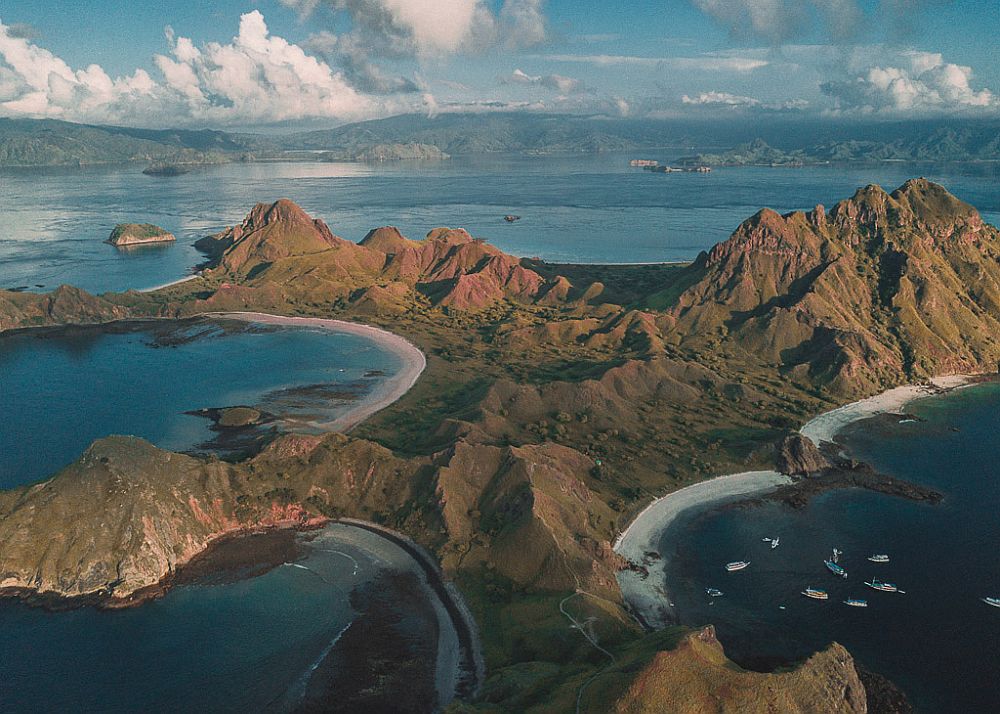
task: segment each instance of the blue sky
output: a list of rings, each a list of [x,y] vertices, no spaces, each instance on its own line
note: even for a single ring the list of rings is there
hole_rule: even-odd
[[[1000,59],[995,38],[1000,34],[1000,7],[996,0],[639,0],[626,3],[583,0],[228,0],[206,4],[175,1],[147,2],[5,0],[0,10],[0,116],[26,116],[149,126],[292,127],[325,125],[404,112],[519,110],[658,117],[780,113],[796,116],[844,116],[995,115],[1000,107]]]

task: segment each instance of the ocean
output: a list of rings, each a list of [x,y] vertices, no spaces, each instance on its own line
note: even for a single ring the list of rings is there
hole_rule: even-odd
[[[720,168],[708,174],[657,174],[628,167],[629,154],[536,158],[506,156],[461,158],[435,163],[377,165],[305,163],[230,164],[203,168],[173,178],[143,176],[140,166],[63,169],[0,170],[0,200],[5,228],[0,234],[0,287],[46,291],[66,282],[96,293],[155,287],[185,276],[204,259],[192,246],[196,239],[241,221],[255,203],[290,198],[329,224],[334,233],[356,242],[375,226],[397,225],[407,237],[420,238],[436,226],[462,227],[515,255],[540,257],[553,262],[654,262],[690,260],[730,234],[740,222],[766,205],[782,212],[834,203],[873,181],[891,190],[911,177],[923,175],[943,184],[959,197],[980,208],[987,220],[1000,222],[1000,193],[993,164],[969,167],[887,164],[868,167],[762,168]],[[118,222],[152,222],[175,234],[177,243],[119,249],[103,243]],[[516,223],[504,222],[506,213],[522,216]]]
[[[464,227],[509,252],[559,262],[650,262],[691,260],[764,205],[784,211],[831,204],[873,181],[891,190],[912,176],[925,175],[981,209],[987,221],[1000,222],[1000,188],[992,167],[907,166],[718,169],[710,174],[656,174],[628,168],[629,153],[596,156],[458,158],[438,164],[235,164],[209,167],[171,178],[143,176],[139,166],[0,171],[4,229],[0,236],[0,286],[42,292],[67,282],[96,293],[154,287],[186,276],[204,259],[192,246],[199,237],[239,222],[256,202],[292,198],[342,236],[357,241],[371,228],[394,224],[412,238],[436,226]],[[924,422],[852,434],[851,449],[888,473],[934,485],[947,494],[942,505],[931,507],[857,491],[826,493],[800,512],[773,505],[683,518],[668,532],[662,547],[671,560],[670,584],[684,623],[715,623],[730,654],[746,665],[763,667],[803,657],[834,639],[845,644],[866,664],[896,681],[927,711],[988,711],[1000,708],[995,685],[1000,612],[978,602],[983,595],[999,595],[996,461],[1000,450],[1000,388],[983,386],[919,405]],[[133,611],[50,613],[9,602],[0,602],[0,709],[245,710],[281,703],[353,616],[345,558],[314,552],[301,561],[338,586],[331,588],[299,567],[281,566],[259,577],[185,585]],[[288,387],[333,384],[363,395],[366,371],[398,369],[389,356],[356,339],[304,330],[220,331],[167,347],[142,330],[23,333],[0,338],[0,487],[42,479],[77,456],[92,439],[112,432],[135,433],[172,450],[213,450],[210,422],[186,411],[239,404],[271,404],[276,412],[314,407],[279,398]],[[177,243],[123,251],[103,243],[116,222],[153,222],[177,235]],[[869,592],[860,581],[873,574],[900,581],[906,596]],[[844,550],[849,580],[834,580],[821,563],[834,546]],[[806,584],[831,589],[830,603],[805,602],[797,594]],[[744,557],[755,561],[744,573],[725,574],[721,564]],[[839,604],[846,595],[868,597],[872,607],[859,611]],[[863,557],[876,550],[890,552],[893,563],[873,567]],[[702,594],[708,585],[727,591],[712,605]],[[769,553],[759,539],[779,535],[783,546]],[[140,405],[135,394],[158,394]]]
[[[1000,611],[980,601],[985,596],[1000,596],[1000,519],[997,515],[1000,491],[996,465],[1000,460],[1000,384],[987,384],[917,401],[906,408],[921,421],[857,422],[842,433],[849,452],[882,472],[939,490],[946,497],[939,505],[928,505],[856,489],[836,490],[817,497],[801,510],[778,504],[715,508],[678,519],[661,537],[660,549],[667,560],[667,582],[682,624],[714,624],[730,658],[749,668],[765,669],[803,659],[833,641],[843,644],[862,664],[899,684],[920,712],[1000,712],[996,675],[1000,668]],[[823,563],[835,547],[844,552],[839,561],[849,574],[846,580],[829,573]],[[872,576],[897,584],[906,594],[880,593],[864,585]],[[799,594],[806,586],[827,589],[829,601],[808,600]],[[751,567],[739,573],[725,573],[723,564],[738,559],[751,560]],[[851,608],[842,603],[845,598],[867,598],[868,608]],[[873,553],[890,554],[890,563],[878,564],[866,560]],[[705,587],[723,589],[723,597],[708,598]],[[763,537],[780,537],[780,546],[772,551]]]
[[[24,330],[0,336],[0,410],[5,426],[0,432],[0,489],[45,479],[78,457],[93,440],[112,434],[140,436],[167,450],[231,454],[231,443],[212,430],[213,420],[189,412],[235,406],[252,406],[274,418],[265,429],[317,431],[310,422],[328,422],[340,416],[403,366],[398,358],[364,337],[313,328],[281,328],[240,321],[208,319],[182,322],[140,321],[105,327]]]

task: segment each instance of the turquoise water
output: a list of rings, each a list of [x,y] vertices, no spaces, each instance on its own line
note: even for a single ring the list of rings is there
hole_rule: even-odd
[[[926,421],[877,426],[870,423],[855,425],[845,434],[852,453],[883,472],[932,487],[946,494],[940,505],[930,506],[853,489],[822,494],[801,511],[775,504],[743,509],[725,509],[690,517],[670,528],[661,541],[661,551],[668,559],[668,584],[684,624],[714,623],[729,654],[743,664],[762,668],[805,657],[834,640],[846,646],[862,663],[898,683],[922,712],[1000,712],[1000,691],[995,680],[1000,667],[1000,611],[979,601],[983,596],[1000,596],[1000,519],[997,515],[1000,491],[997,465],[1000,461],[1000,385],[990,384],[919,402],[907,408]],[[840,562],[849,572],[847,581],[833,576],[822,565],[834,546],[845,552]],[[862,584],[873,575],[897,584],[906,594],[877,593]],[[829,602],[809,601],[798,594],[808,585],[829,590]],[[724,573],[723,563],[744,558],[753,563],[742,573]],[[868,609],[849,608],[841,603],[847,597],[867,598]],[[865,559],[873,552],[889,553],[890,564],[872,564]],[[726,593],[713,601],[704,595],[704,587],[718,587]],[[760,538],[780,536],[781,546],[772,552]]]
[[[360,240],[371,227],[396,224],[409,237],[421,237],[431,228],[442,225],[465,228],[516,255],[539,256],[554,261],[611,262],[646,262],[688,260],[727,236],[743,220],[765,205],[783,211],[830,204],[852,194],[857,187],[874,181],[892,189],[914,175],[927,175],[978,207],[993,222],[1000,220],[1000,190],[993,168],[889,164],[867,167],[829,167],[796,169],[722,168],[707,174],[655,174],[627,167],[631,153],[593,156],[536,158],[508,157],[457,158],[439,163],[366,165],[302,163],[238,164],[209,167],[174,178],[142,176],[141,166],[0,171],[0,205],[4,205],[4,229],[0,237],[0,286],[47,290],[66,282],[94,292],[157,286],[184,276],[204,258],[192,247],[195,239],[240,221],[256,202],[292,198],[346,239]],[[123,251],[102,242],[117,222],[154,222],[177,235],[177,243]],[[510,225],[501,219],[509,212],[523,217]]]
[[[213,450],[202,446],[214,437],[211,420],[185,413],[197,409],[244,405],[256,406],[278,417],[275,427],[285,430],[292,419],[297,430],[304,430],[303,421],[335,419],[401,366],[399,359],[363,337],[317,329],[272,327],[238,321],[201,320],[183,323],[131,323],[110,330],[102,327],[26,331],[0,336],[0,412],[4,426],[0,433],[0,489],[44,479],[75,459],[93,440],[113,433],[140,436],[163,448],[182,451]]]
[[[357,613],[350,604],[349,593],[401,560],[401,550],[373,534],[337,524],[314,535],[299,536],[304,552],[294,566],[286,564],[257,577],[239,580],[211,579],[173,589],[163,598],[126,611],[100,611],[90,608],[52,613],[10,601],[0,602],[0,711],[171,712],[213,711],[218,712],[281,711],[295,707],[315,665]]]

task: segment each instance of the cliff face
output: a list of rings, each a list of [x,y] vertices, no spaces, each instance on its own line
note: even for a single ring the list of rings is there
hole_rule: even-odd
[[[1000,232],[983,222],[976,211],[938,186],[920,178],[909,181],[890,195],[877,186],[868,186],[826,212],[821,205],[811,212],[780,215],[765,209],[741,225],[731,238],[699,257],[683,279],[687,284],[670,309],[679,341],[691,344],[712,339],[729,341],[816,383],[828,384],[841,393],[871,392],[880,386],[935,374],[994,368],[1000,353],[997,331],[1000,326]]]
[[[764,674],[742,670],[727,659],[711,626],[686,636],[676,649],[658,653],[636,677],[626,693],[613,709],[620,714],[639,714],[670,711],[678,713],[731,712],[755,713],[778,712],[789,714],[863,714],[868,711],[865,691],[851,657],[842,646],[835,644],[813,656],[792,672]]]

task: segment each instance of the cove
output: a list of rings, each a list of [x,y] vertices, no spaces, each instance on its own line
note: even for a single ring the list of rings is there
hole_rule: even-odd
[[[95,326],[24,330],[0,335],[0,409],[5,427],[0,431],[0,488],[9,488],[46,478],[76,458],[95,439],[112,434],[138,435],[165,449],[228,456],[238,455],[249,432],[287,431],[314,432],[354,410],[404,367],[398,354],[365,335],[314,327],[265,324],[248,319],[214,317],[180,321],[134,321]],[[254,407],[266,415],[265,424],[255,430],[218,431],[210,418],[192,412],[242,405]]]
[[[772,502],[745,508],[714,508],[676,520],[660,539],[660,550],[667,563],[667,582],[683,625],[715,624],[729,656],[747,668],[765,669],[803,658],[834,640],[846,646],[861,664],[897,682],[920,712],[997,711],[1000,705],[994,679],[1000,662],[995,645],[1000,637],[1000,613],[979,600],[1000,593],[1000,573],[996,559],[1000,530],[995,508],[1000,499],[996,465],[1000,452],[1000,384],[985,384],[908,404],[905,411],[915,413],[919,421],[885,418],[856,422],[838,435],[851,454],[885,473],[933,488],[946,494],[940,505],[932,506],[853,489],[825,493],[798,511]],[[822,565],[834,546],[845,552],[839,562],[849,571],[847,580],[832,576]],[[907,594],[879,593],[863,585],[873,576],[898,584]],[[828,602],[808,601],[798,593],[808,586],[826,589],[831,596]],[[752,566],[741,573],[725,573],[723,564],[738,559],[751,560]],[[868,609],[850,608],[841,603],[847,597],[867,598]],[[866,558],[874,552],[890,554],[891,562],[877,565]],[[781,546],[772,551],[762,537],[780,537]],[[706,597],[706,586],[724,590],[724,597]]]

